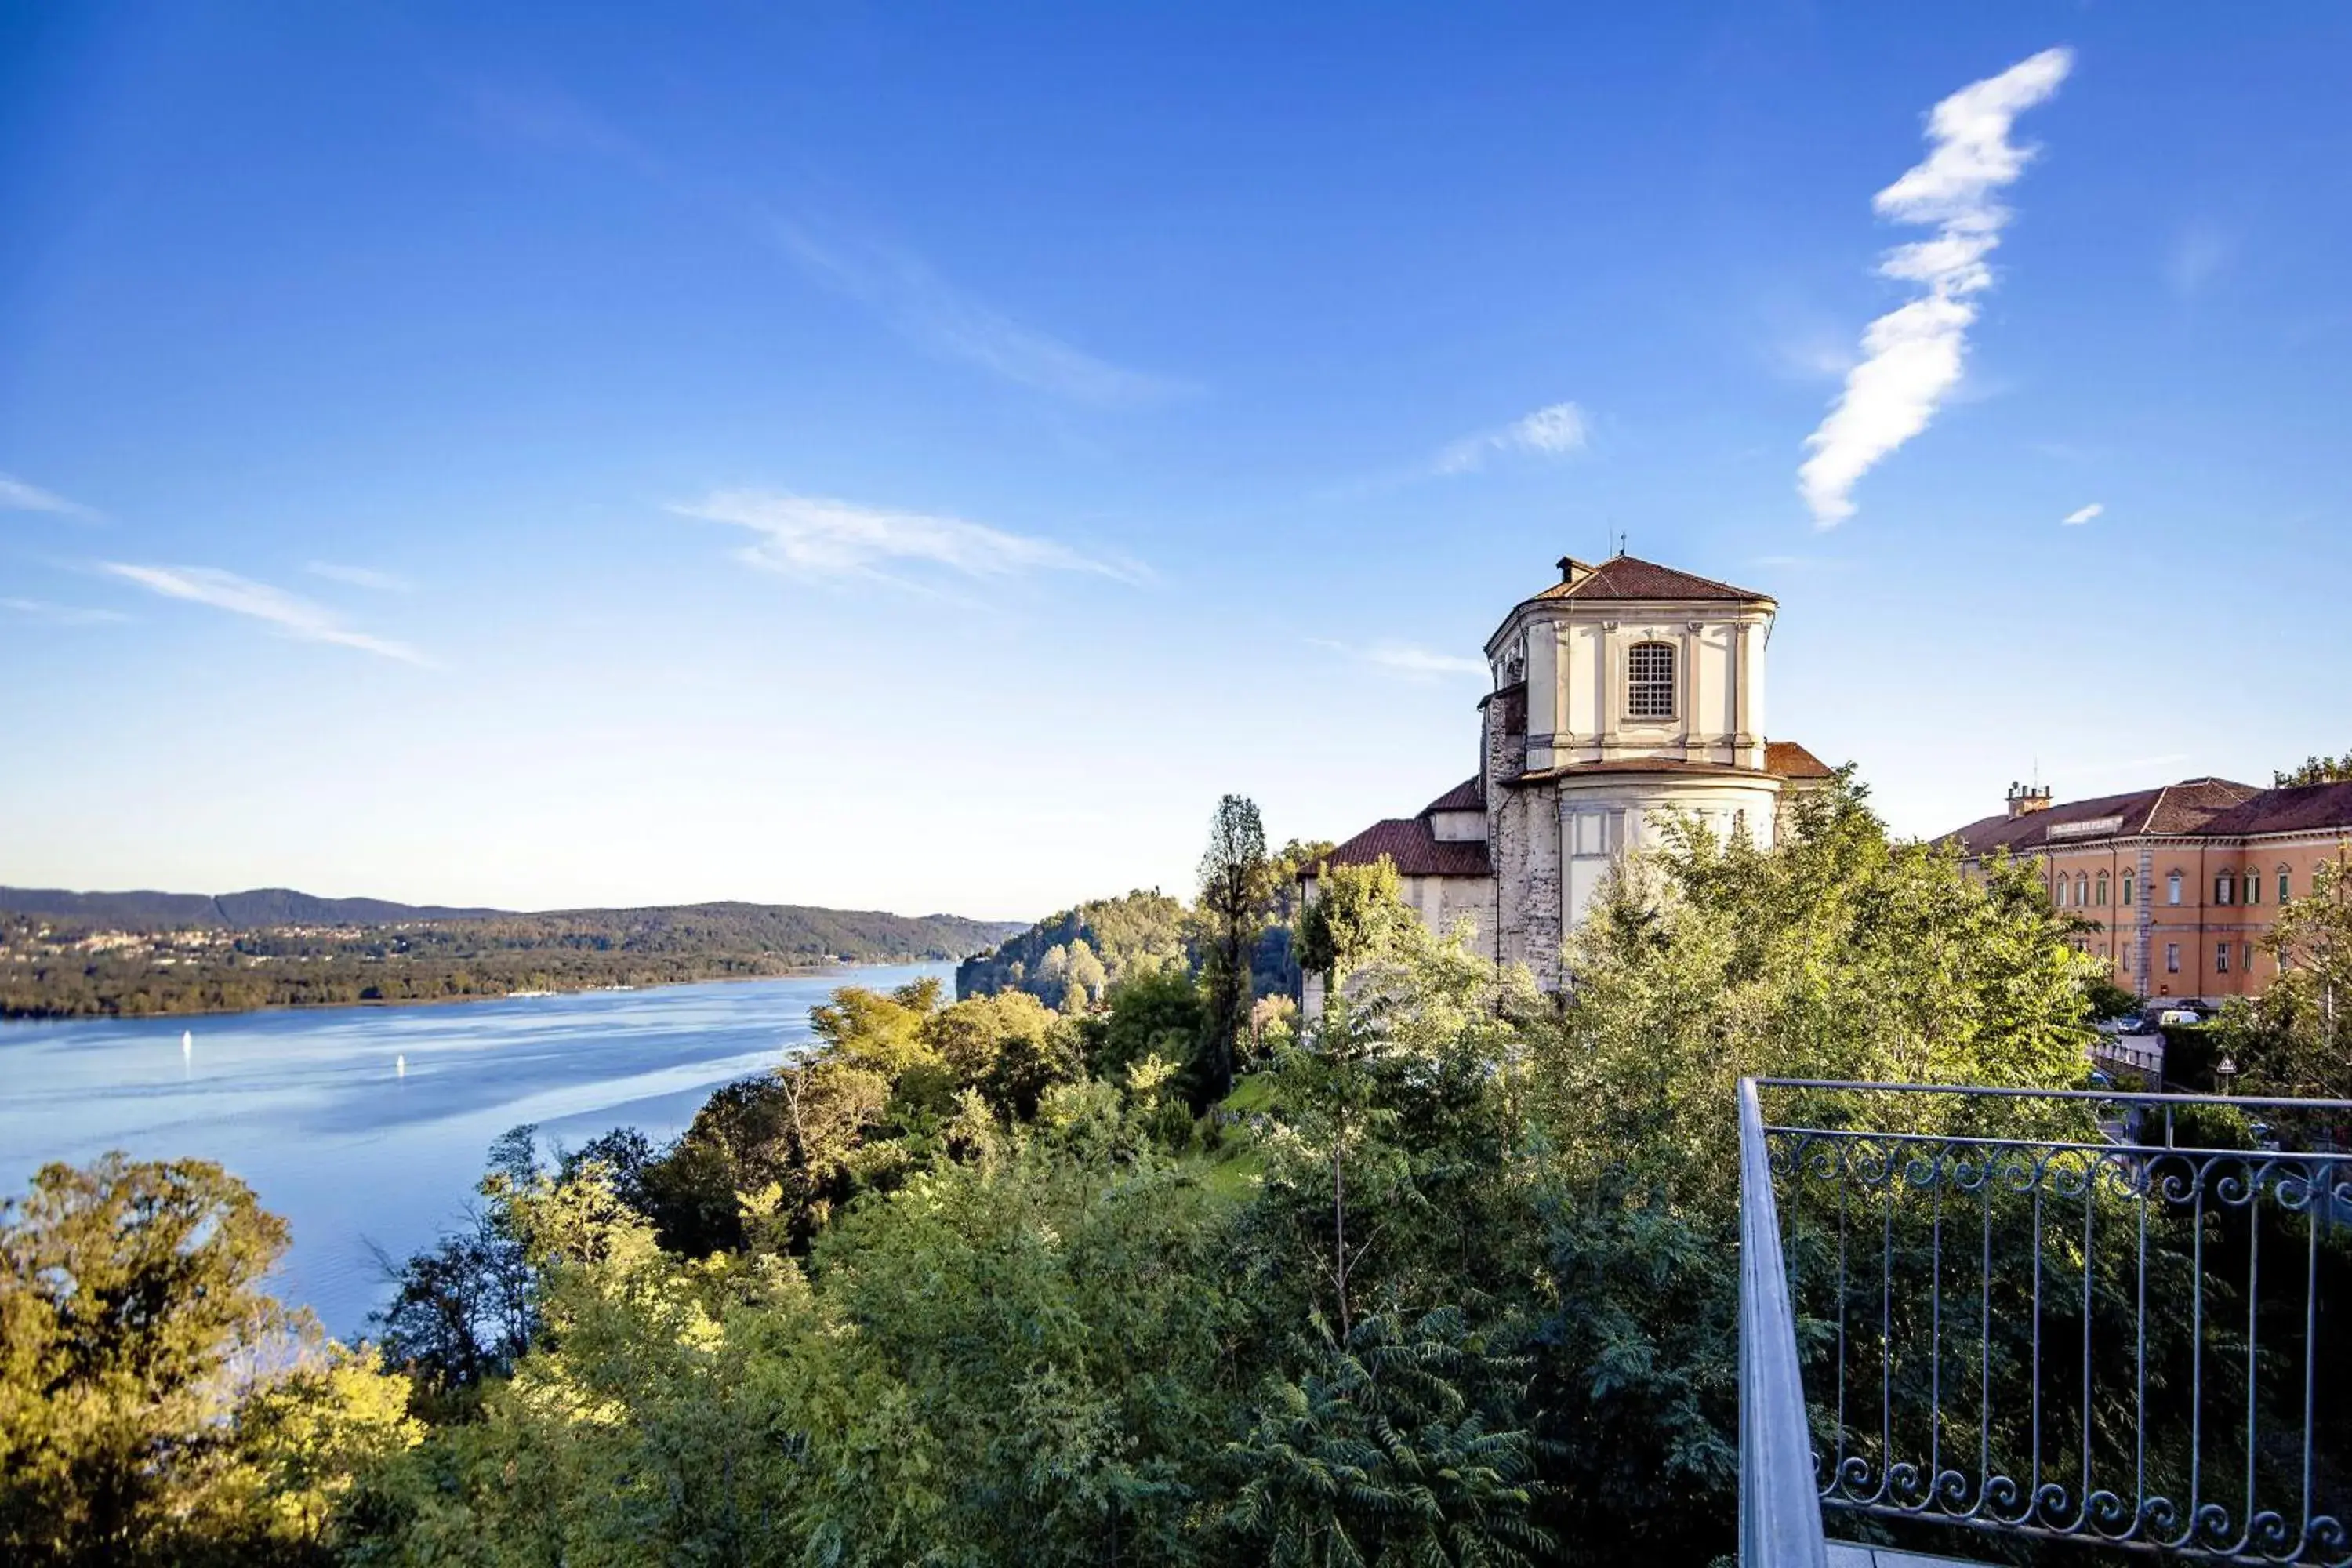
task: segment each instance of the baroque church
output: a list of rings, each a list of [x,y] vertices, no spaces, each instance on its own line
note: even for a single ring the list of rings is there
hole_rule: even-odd
[[[1481,737],[1477,772],[1411,817],[1381,821],[1336,847],[1322,865],[1395,864],[1406,900],[1439,931],[1465,921],[1475,928],[1475,948],[1496,961],[1525,964],[1549,988],[1561,984],[1561,948],[1604,877],[1626,852],[1655,839],[1659,815],[1679,808],[1727,835],[1741,829],[1768,846],[1793,794],[1826,783],[1832,772],[1800,744],[1765,736],[1765,658],[1777,605],[1769,596],[1622,554],[1596,565],[1563,557],[1558,581],[1514,606],[1485,646],[1492,687],[1480,700]],[[1308,1011],[1320,1009],[1320,980],[1308,979]],[[1318,894],[1312,871],[1303,878],[1306,898]]]

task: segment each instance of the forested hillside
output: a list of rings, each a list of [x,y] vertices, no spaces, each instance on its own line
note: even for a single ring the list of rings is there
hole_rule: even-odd
[[[962,999],[1023,990],[1055,1006],[1061,1006],[1074,985],[1097,999],[1110,984],[1144,970],[1171,965],[1189,968],[1192,961],[1188,912],[1182,901],[1154,889],[1136,890],[1117,898],[1090,900],[1051,915],[1003,942],[994,950],[965,958],[957,971],[957,994]]]
[[[135,931],[185,930],[235,930],[289,923],[389,923],[407,921],[467,918],[500,912],[486,909],[411,905],[369,898],[323,898],[287,889],[263,889],[215,895],[171,893],[148,890],[83,892],[57,889],[0,887],[0,914],[19,914],[102,929]]]
[[[1199,917],[1182,902],[1154,889],[1082,903],[1037,921],[990,952],[976,953],[959,965],[956,989],[959,999],[1023,990],[1054,1006],[1063,1006],[1075,985],[1095,1001],[1123,979],[1170,966],[1196,970],[1201,963]],[[1251,965],[1256,995],[1287,995],[1297,989],[1297,971],[1291,952],[1298,873],[1331,849],[1329,842],[1291,840],[1253,870],[1249,896],[1257,921]]]
[[[831,963],[958,959],[1018,929],[1011,922],[742,903],[527,913],[431,910],[367,900],[319,900],[297,893],[62,895],[0,889],[0,1016],[145,1016],[271,1006],[426,1000],[787,973]],[[379,920],[321,911],[403,911]]]

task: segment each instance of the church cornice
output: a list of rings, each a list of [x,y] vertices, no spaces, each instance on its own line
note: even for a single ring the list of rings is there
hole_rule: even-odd
[[[1518,788],[1589,777],[1622,777],[1646,775],[1679,778],[1703,777],[1755,781],[1780,779],[1784,776],[1762,768],[1652,757],[1572,763],[1527,772],[1501,780],[1507,788]]]

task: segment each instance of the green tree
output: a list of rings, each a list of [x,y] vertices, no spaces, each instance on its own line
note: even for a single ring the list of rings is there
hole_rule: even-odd
[[[285,1224],[264,1212],[246,1186],[209,1162],[142,1163],[110,1152],[86,1169],[51,1163],[34,1176],[30,1193],[0,1207],[0,1540],[15,1561],[54,1563],[132,1561],[152,1555],[171,1527],[173,1493],[214,1459],[226,1407],[215,1385],[233,1356],[254,1351],[289,1328],[285,1311],[256,1288],[287,1245]]]
[[[1253,996],[1252,961],[1263,922],[1269,867],[1263,823],[1255,805],[1244,796],[1223,796],[1213,815],[1209,846],[1201,863],[1199,910],[1206,934],[1202,983],[1208,1017],[1202,1052],[1201,1090],[1212,1103],[1231,1093],[1236,1043],[1244,1030]]]
[[[2311,893],[2282,907],[2262,945],[2279,958],[2280,971],[2258,997],[2230,1001],[2215,1028],[2221,1047],[2235,1057],[2250,1092],[2337,1099],[2352,1097],[2352,859],[2340,858],[2317,867]]]
[[[1948,852],[1889,838],[1858,787],[1843,778],[1795,805],[1770,850],[1684,822],[1603,888],[1568,951],[1576,986],[1562,1006],[1527,1017],[1529,1109],[1552,1152],[1537,1189],[1545,1308],[1541,1434],[1552,1443],[1560,1537],[1594,1561],[1704,1559],[1729,1548],[1737,1475],[1737,1142],[1733,1089],[1740,1075],[2074,1088],[2087,1070],[2084,980],[2096,964],[2078,952],[2027,866],[1996,863],[1979,884]],[[1899,1105],[1873,1110],[1896,1119],[1946,1114]]]
[[[285,1224],[261,1209],[248,1188],[207,1161],[132,1162],[118,1152],[84,1167],[45,1165],[25,1196],[0,1203],[0,1559],[24,1565],[315,1561],[326,1549],[327,1515],[355,1467],[416,1436],[404,1413],[408,1385],[375,1371],[374,1360],[322,1342],[307,1316],[290,1314],[257,1288],[287,1245]]]
[[[1155,1054],[1174,1063],[1188,1061],[1203,1035],[1207,1021],[1200,991],[1189,971],[1181,965],[1171,964],[1147,970],[1112,984],[1106,994],[1107,1010],[1088,1023],[1087,1066],[1097,1075],[1114,1079],[1129,1066]]]
[[[1402,883],[1392,860],[1384,855],[1372,864],[1326,867],[1318,879],[1321,885],[1317,899],[1303,910],[1297,925],[1299,963],[1303,970],[1320,976],[1333,992],[1353,968],[1394,945],[1405,921],[1418,919],[1402,901]]]
[[[2312,755],[2294,768],[2274,772],[2274,787],[2289,787],[2334,783],[2352,782],[2352,751],[2339,756]]]
[[[1108,984],[1108,971],[1083,937],[1069,944],[1066,978],[1068,990],[1064,1000],[1065,1008],[1074,1011],[1082,1011],[1100,998]]]
[[[2072,1088],[2087,1073],[2087,980],[2099,965],[2072,947],[2069,930],[2024,862],[1995,862],[1976,880],[1948,849],[1889,838],[1861,787],[1843,778],[1795,804],[1773,849],[1737,837],[1724,844],[1695,820],[1673,825],[1661,849],[1634,860],[1602,890],[1568,949],[1575,988],[1538,1044],[1539,1099],[1566,1144],[1604,1165],[1640,1156],[1669,1190],[1722,1209],[1728,1201],[1734,1084],[1741,1075]]]
[[[1225,1517],[1230,1528],[1255,1549],[1254,1559],[1286,1568],[1353,1568],[1362,1564],[1522,1565],[1551,1555],[1554,1541],[1529,1517],[1538,1489],[1532,1434],[1516,1424],[1529,1358],[1496,1354],[1450,1309],[1411,1321],[1370,1316],[1341,1341],[1320,1331],[1313,1363],[1299,1377],[1273,1379],[1263,1392],[1250,1433],[1229,1450],[1244,1479]]]
[[[394,1283],[393,1298],[372,1319],[382,1331],[383,1354],[416,1380],[425,1393],[457,1409],[486,1379],[505,1374],[529,1344],[536,1326],[530,1270],[518,1243],[493,1211],[477,1208],[467,1229],[444,1235],[396,1266],[380,1258]]]

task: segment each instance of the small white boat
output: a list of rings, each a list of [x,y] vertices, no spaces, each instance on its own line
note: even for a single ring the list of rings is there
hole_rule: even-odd
[[[193,1051],[193,1030],[184,1030],[182,1044],[184,1058],[192,1057]]]
[[[405,1073],[405,1060],[404,1054],[397,1054],[395,1059],[395,1071],[398,1078],[404,1079]]]

